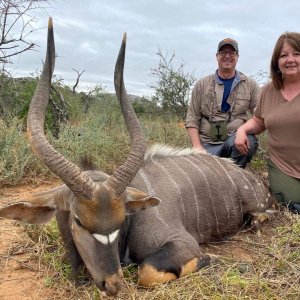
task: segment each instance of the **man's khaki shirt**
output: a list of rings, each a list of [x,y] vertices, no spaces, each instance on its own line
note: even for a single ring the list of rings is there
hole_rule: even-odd
[[[210,125],[208,120],[215,121],[228,121],[229,117],[229,112],[222,112],[221,107],[224,89],[224,86],[218,77],[217,73],[205,77],[197,81],[193,89],[186,120],[186,128],[191,127],[197,128],[199,131],[201,143],[223,143],[221,142],[212,142],[210,135]],[[258,84],[252,79],[244,75],[243,73],[236,71],[236,75],[232,85],[232,88],[229,96],[227,102],[230,106],[231,114],[230,121],[227,126],[228,135],[230,134],[247,121],[249,117],[253,112],[258,100],[259,88]]]

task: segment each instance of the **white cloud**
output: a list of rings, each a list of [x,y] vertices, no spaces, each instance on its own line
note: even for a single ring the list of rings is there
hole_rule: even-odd
[[[96,54],[98,53],[98,51],[94,49],[93,48],[89,42],[85,42],[81,44],[80,47],[81,48],[85,51],[88,51],[89,53]]]

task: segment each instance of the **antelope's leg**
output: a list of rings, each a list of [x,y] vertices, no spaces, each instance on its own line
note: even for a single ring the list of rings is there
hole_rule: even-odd
[[[196,241],[192,244],[187,244],[183,242],[179,242],[176,240],[167,243],[153,254],[146,258],[139,267],[138,274],[138,284],[145,287],[151,287],[171,281],[196,271],[210,264],[210,257],[202,254]]]

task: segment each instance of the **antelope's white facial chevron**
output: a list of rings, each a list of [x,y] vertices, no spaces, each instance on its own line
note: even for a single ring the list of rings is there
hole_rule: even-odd
[[[106,245],[110,244],[114,242],[118,235],[119,230],[117,230],[112,233],[108,235],[94,234],[92,234],[95,239],[101,243],[105,245]]]

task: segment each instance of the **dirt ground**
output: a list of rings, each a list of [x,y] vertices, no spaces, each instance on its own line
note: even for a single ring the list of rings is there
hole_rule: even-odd
[[[45,276],[50,272],[45,267],[38,262],[30,260],[31,252],[34,251],[30,246],[30,242],[22,226],[21,227],[17,221],[0,220],[0,300],[14,300],[49,299],[54,299],[52,290],[45,287],[44,280]],[[5,204],[3,199],[8,200],[21,199],[23,194],[29,193],[40,190],[44,190],[50,187],[57,185],[57,183],[52,183],[48,182],[34,186],[27,185],[10,188],[2,188],[0,192],[0,205]]]

